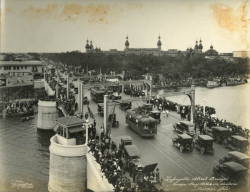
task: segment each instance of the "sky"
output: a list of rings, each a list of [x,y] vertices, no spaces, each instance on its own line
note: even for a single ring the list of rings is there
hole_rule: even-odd
[[[174,49],[185,50],[190,47],[193,47],[196,40],[202,39],[204,50],[208,50],[211,44],[220,52],[229,52],[241,50],[250,50],[250,4],[249,0],[158,0],[151,1],[145,0],[44,0],[1,0],[1,6],[0,18],[1,22],[1,43],[0,52],[50,52],[85,51],[85,44],[87,39],[93,41],[94,47],[99,47],[103,50],[115,49],[124,50],[125,37],[128,36],[131,48],[155,48],[158,36],[161,36],[163,50]]]

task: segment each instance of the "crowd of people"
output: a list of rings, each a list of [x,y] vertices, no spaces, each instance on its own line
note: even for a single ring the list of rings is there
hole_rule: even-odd
[[[104,133],[103,127],[101,127],[101,131],[100,136],[96,134],[96,125],[95,120],[93,124],[89,129],[89,145],[90,151],[93,155],[98,163],[100,164],[102,173],[107,179],[114,187],[114,192],[125,192],[146,191],[144,192],[150,191],[154,191],[154,187],[153,182],[160,182],[160,176],[158,167],[154,172],[152,172],[149,174],[142,174],[142,165],[135,165],[131,159],[127,156],[124,149],[121,145],[117,146],[111,139],[111,138]]]
[[[195,128],[197,130],[201,133],[205,134],[205,130],[207,127],[210,128],[214,126],[219,126],[227,128],[231,131],[231,133],[235,135],[239,135],[244,137],[249,138],[249,130],[240,126],[236,125],[235,124],[222,119],[217,118],[215,114],[216,114],[216,110],[214,108],[207,106],[206,106],[204,110],[203,106],[196,105],[195,108],[195,114],[194,118]],[[191,116],[191,107],[186,105],[182,105],[164,98],[152,98],[150,101],[154,106],[158,108],[158,110],[165,111],[165,110],[174,111],[180,114],[181,118],[184,119],[190,120]]]
[[[4,110],[6,111],[6,115],[9,116],[24,115],[22,116],[28,115],[32,115],[34,114],[34,110],[33,106],[37,104],[37,101],[33,100],[28,100],[30,101],[16,101],[8,103],[5,105]]]

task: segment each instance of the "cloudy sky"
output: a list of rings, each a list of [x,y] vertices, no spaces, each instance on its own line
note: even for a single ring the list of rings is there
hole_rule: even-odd
[[[71,51],[75,50],[84,51],[84,46],[87,39],[92,40],[95,46],[99,47],[104,50],[115,49],[124,50],[125,37],[128,35],[130,43],[130,47],[141,48],[151,48],[156,47],[157,35],[161,35],[164,50],[171,49],[177,49],[184,50],[189,47],[193,47],[196,40],[203,39],[204,49],[208,49],[211,44],[220,52],[230,52],[236,50],[250,50],[250,0],[156,0],[152,1],[146,0],[47,0],[1,0],[1,52],[54,52]]]

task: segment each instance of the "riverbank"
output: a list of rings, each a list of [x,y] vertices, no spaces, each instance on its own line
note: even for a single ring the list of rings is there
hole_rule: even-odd
[[[206,106],[210,106],[216,109],[216,114],[218,118],[226,120],[240,126],[244,128],[250,129],[250,121],[249,117],[250,113],[250,104],[249,100],[250,96],[250,82],[242,85],[230,87],[220,87],[212,89],[201,87],[195,87],[196,93],[195,97],[197,105]],[[168,97],[168,99],[174,102],[184,105],[191,105],[188,97],[184,95],[176,96]],[[154,94],[158,94],[161,95],[169,91],[168,90],[160,89],[154,91]]]

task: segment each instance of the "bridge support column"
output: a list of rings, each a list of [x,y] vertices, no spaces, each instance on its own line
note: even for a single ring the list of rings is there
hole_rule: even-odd
[[[49,192],[86,192],[87,190],[87,144],[81,145],[71,145],[65,144],[67,139],[59,135],[54,135],[50,141],[51,143],[49,148],[50,152],[50,158],[49,179],[48,188]]]
[[[58,116],[58,114],[56,106],[56,101],[43,101],[39,100],[38,105],[38,111],[37,128],[40,129],[49,130],[53,130],[54,126],[55,126],[55,122]]]

